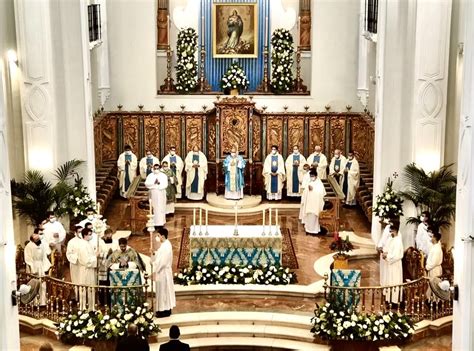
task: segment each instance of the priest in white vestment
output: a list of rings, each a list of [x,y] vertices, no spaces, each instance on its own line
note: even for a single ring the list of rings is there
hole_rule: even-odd
[[[268,200],[280,200],[282,197],[283,182],[285,181],[285,166],[283,157],[278,153],[278,146],[273,144],[271,153],[266,158],[264,163],[263,172],[264,182]]]
[[[24,250],[24,258],[26,265],[27,273],[35,274],[39,277],[44,277],[52,266],[48,258],[48,256],[51,252],[48,244],[41,241],[39,231],[42,229],[36,228]],[[40,305],[42,306],[46,305],[46,282],[42,282],[40,289]]]
[[[415,240],[416,248],[422,251],[425,257],[429,254],[430,249],[432,245],[431,240],[431,236],[428,230],[430,218],[430,213],[427,211],[422,211],[420,218],[421,223],[418,225]]]
[[[429,252],[426,263],[426,269],[428,278],[441,277],[443,273],[442,267],[443,257],[443,253],[442,246],[440,241],[441,237],[441,233],[435,232],[432,236],[432,245]],[[431,290],[429,286],[426,295],[428,299],[432,298],[431,294]]]
[[[327,168],[328,164],[326,156],[321,152],[321,146],[317,145],[316,145],[314,149],[314,152],[308,156],[307,161],[311,166],[311,167],[316,169],[318,173],[318,178],[322,180],[327,179]]]
[[[176,198],[181,199],[182,197],[182,189],[183,177],[182,173],[184,168],[184,163],[181,157],[176,154],[176,148],[173,146],[171,146],[168,154],[163,158],[162,162],[167,162],[170,168],[175,175],[177,179],[176,191]]]
[[[237,149],[233,147],[230,154],[226,157],[223,163],[223,167],[225,178],[225,199],[234,200],[239,200],[243,198],[243,193],[245,184],[244,177],[244,171],[246,163],[242,156],[238,155]]]
[[[194,146],[192,151],[188,153],[185,160],[186,182],[186,195],[188,199],[193,200],[202,200],[204,197],[204,184],[207,177],[208,169],[207,159],[205,155],[201,152],[197,146]]]
[[[329,168],[329,175],[335,178],[336,180],[339,184],[342,190],[344,179],[344,170],[346,166],[347,159],[342,155],[340,150],[336,149],[334,152],[334,156],[331,161]]]
[[[168,239],[168,232],[166,228],[160,228],[158,231],[158,236],[160,240],[161,244],[154,256],[153,261],[153,271],[155,275],[156,285],[156,295],[157,317],[166,317],[171,315],[171,311],[176,305],[172,267],[173,257],[172,246]]]
[[[83,240],[81,234],[82,229],[83,229],[80,225],[76,225],[75,236],[68,242],[66,252],[66,257],[69,262],[71,282],[75,284],[79,284],[80,274],[80,267],[78,259],[79,255],[79,249],[82,244]]]
[[[301,197],[302,193],[301,187],[303,175],[303,166],[306,162],[305,157],[301,154],[300,154],[298,146],[295,145],[293,148],[293,153],[289,155],[285,163],[286,170],[287,188],[287,196],[292,197]]]
[[[346,205],[352,206],[356,206],[356,197],[355,199],[357,189],[359,186],[360,179],[359,164],[352,151],[348,152],[348,158],[344,170],[344,177],[345,177],[344,181],[343,190],[346,196],[345,201]]]
[[[145,181],[145,185],[149,191],[149,196],[153,209],[153,220],[155,226],[164,226],[166,222],[166,207],[167,201],[166,190],[168,186],[168,177],[165,173],[161,172],[159,164],[155,164],[153,168],[153,173],[148,175]]]
[[[307,234],[318,234],[321,230],[319,222],[319,216],[323,209],[324,205],[324,197],[326,194],[325,188],[321,180],[317,178],[317,171],[313,168],[310,172],[310,180],[305,189],[303,193],[302,205],[304,218],[304,222],[305,230]]]
[[[82,230],[83,241],[78,251],[78,258],[80,269],[79,280],[81,285],[79,293],[79,305],[81,309],[86,309],[93,310],[95,306],[95,290],[89,286],[97,285],[97,257],[93,245],[91,245],[92,235],[92,230],[86,228]]]
[[[95,250],[97,250],[98,244],[98,235],[99,234],[95,233],[94,228],[96,221],[100,220],[94,208],[90,208],[86,209],[86,218],[80,221],[78,225],[82,227],[83,229],[87,227],[92,230],[92,238],[90,242],[94,247]]]
[[[148,150],[146,153],[146,156],[141,159],[139,163],[139,169],[140,175],[143,180],[145,180],[148,175],[153,172],[153,167],[155,164],[159,164],[159,159],[153,155],[151,151]]]
[[[305,189],[306,188],[310,181],[310,167],[307,163],[303,165],[303,175],[302,177],[301,190],[303,194]],[[305,219],[303,201],[304,203],[304,198],[302,195],[301,200],[301,202],[299,214],[299,220],[300,220],[303,225],[304,223],[304,217]]]
[[[48,220],[43,226],[44,237],[43,238],[50,247],[57,250],[61,253],[61,249],[65,239],[66,235],[66,231],[63,225],[58,221],[53,211],[47,212]]]
[[[136,155],[133,154],[130,146],[126,145],[124,148],[124,153],[120,154],[117,162],[118,170],[119,187],[120,191],[120,195],[125,198],[127,197],[127,193],[137,174],[137,169],[138,163]]]
[[[99,241],[98,269],[98,279],[100,285],[109,285],[108,272],[108,259],[111,254],[116,250],[120,249],[119,245],[118,240],[112,238],[113,233],[111,229],[106,229],[103,237]]]
[[[400,234],[399,233],[399,227],[397,224],[393,224],[390,228],[390,234],[391,234],[386,243],[383,250],[383,257],[387,262],[385,278],[385,286],[401,285],[403,282],[403,275],[402,260],[404,253],[403,242]],[[394,288],[390,288],[384,289],[384,293],[386,302],[397,304],[402,301],[402,293],[401,288],[396,287]]]

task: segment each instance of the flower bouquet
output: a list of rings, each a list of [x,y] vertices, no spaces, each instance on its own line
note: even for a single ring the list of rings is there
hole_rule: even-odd
[[[75,218],[82,217],[86,217],[86,210],[89,208],[95,208],[95,204],[90,195],[88,191],[86,186],[83,185],[82,180],[77,174],[76,176],[72,190],[72,191],[67,198],[65,205],[68,209],[68,213]]]
[[[271,40],[272,50],[271,61],[272,75],[270,83],[272,90],[276,93],[287,93],[293,90],[293,82],[294,84],[292,69],[294,60],[293,56],[294,52],[293,43],[293,38],[291,34],[287,29],[279,28],[273,32]]]
[[[336,235],[334,239],[331,243],[329,247],[332,251],[337,251],[337,253],[335,257],[344,259],[348,257],[347,256],[346,253],[353,250],[354,248],[353,244],[350,241],[348,235],[344,240],[338,235]]]
[[[242,67],[236,62],[233,62],[226,72],[222,77],[220,85],[223,90],[229,90],[238,89],[247,90],[249,86],[249,82],[245,73]]]
[[[377,217],[378,217],[382,220],[388,219],[397,218],[403,215],[403,210],[402,206],[403,204],[403,200],[393,189],[393,181],[389,178],[382,194],[377,195],[373,211]]]
[[[175,66],[176,72],[176,91],[183,94],[195,91],[197,87],[197,83],[198,79],[197,74],[197,61],[195,56],[197,48],[197,34],[195,28],[186,28],[179,31],[176,45],[177,55],[177,65]]]
[[[107,228],[106,220],[105,218],[104,220],[102,215],[96,215],[96,219],[93,222],[93,228],[92,228],[94,232],[95,233],[100,237],[102,237],[104,233]]]

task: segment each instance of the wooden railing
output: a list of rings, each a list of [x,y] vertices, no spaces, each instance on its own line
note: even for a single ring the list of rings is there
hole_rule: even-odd
[[[20,273],[18,276],[18,285],[25,284],[32,279],[38,279],[41,283],[40,291],[33,301],[25,305],[18,299],[19,314],[32,317],[37,319],[46,318],[56,322],[73,311],[85,309],[90,310],[101,310],[105,312],[109,311],[113,306],[138,305],[148,302],[154,311],[154,300],[153,295],[150,291],[148,275],[144,275],[144,284],[131,286],[88,286],[76,284],[50,277],[39,277],[35,275],[27,273]]]
[[[324,296],[327,302],[336,302],[341,304],[360,313],[383,313],[391,311],[410,316],[414,322],[416,322],[426,319],[434,320],[445,316],[452,315],[453,307],[452,299],[448,301],[442,301],[432,297],[428,301],[427,292],[429,285],[428,278],[424,277],[400,285],[369,287],[346,287],[332,286],[328,284],[328,277],[325,275]],[[391,301],[399,301],[399,303],[394,303]]]

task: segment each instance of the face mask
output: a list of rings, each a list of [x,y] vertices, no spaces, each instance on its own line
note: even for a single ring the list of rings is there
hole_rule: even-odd
[[[170,153],[173,157],[175,155],[175,151],[170,151]]]
[[[54,218],[50,218],[49,222],[50,220],[50,223],[52,223],[56,222],[56,218],[52,217]]]
[[[168,166],[162,166],[163,171],[164,170],[168,170]]]
[[[159,169],[154,169],[153,172],[155,174],[159,174],[160,173]]]
[[[293,152],[294,154],[298,154],[300,152],[298,150],[294,150]]]
[[[125,151],[126,156],[127,155],[131,155],[131,151]]]
[[[230,156],[235,157],[236,155],[236,153],[234,152],[230,154],[232,155]]]
[[[341,155],[339,155],[334,156],[336,157],[337,160],[340,156]]]
[[[88,215],[87,218],[90,222],[91,221],[94,219],[94,215]]]
[[[351,156],[350,155],[349,160],[353,160],[353,156]]]
[[[309,178],[312,180],[310,181],[315,181],[317,179],[314,177]]]
[[[40,246],[41,244],[41,240],[38,240],[34,242],[37,246]]]
[[[272,150],[272,154],[275,155],[276,155],[277,151],[278,150]]]
[[[151,155],[147,155],[148,160],[149,159],[152,159],[154,157]]]

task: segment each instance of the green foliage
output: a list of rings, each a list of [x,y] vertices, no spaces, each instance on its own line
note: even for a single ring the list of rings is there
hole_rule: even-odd
[[[13,207],[17,214],[33,226],[37,226],[45,219],[47,211],[52,210],[59,217],[70,211],[66,204],[69,196],[73,191],[74,187],[71,183],[71,179],[76,174],[76,169],[84,163],[84,161],[73,159],[59,166],[53,173],[55,180],[57,181],[55,185],[45,179],[45,177],[39,170],[30,170],[25,173],[23,181],[18,182],[14,179],[11,180],[11,186],[13,198]]]
[[[278,93],[287,93],[292,91],[294,82],[292,69],[294,60],[293,56],[294,52],[293,43],[293,38],[291,34],[287,29],[279,28],[274,31],[272,35],[271,42],[272,48],[271,61],[272,75],[270,83],[273,92]]]
[[[456,177],[450,169],[451,165],[443,166],[439,170],[426,173],[423,169],[418,167],[413,163],[404,167],[403,178],[407,186],[407,190],[400,192],[400,195],[407,200],[411,201],[418,210],[418,215],[425,211],[430,211],[430,220],[433,225],[438,228],[449,227],[455,214],[456,192]],[[419,216],[408,218],[407,223],[420,224]]]

